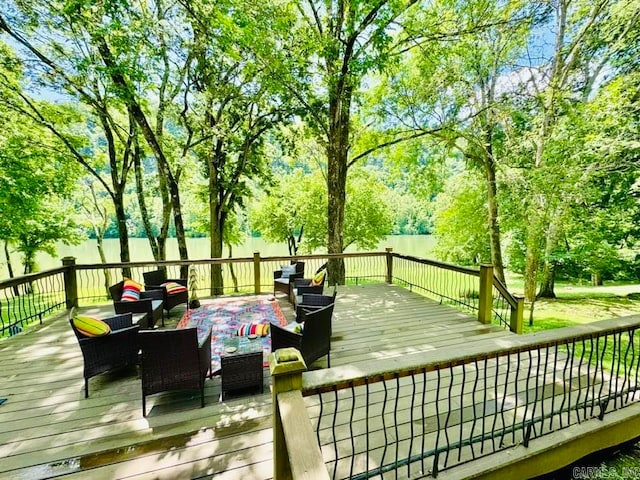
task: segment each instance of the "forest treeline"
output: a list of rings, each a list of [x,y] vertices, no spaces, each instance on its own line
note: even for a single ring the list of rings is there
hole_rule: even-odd
[[[56,242],[74,243],[86,236],[119,238],[121,261],[129,261],[129,237],[146,236],[155,260],[165,259],[167,238],[176,236],[181,260],[189,258],[186,236],[209,236],[211,257],[219,257],[247,233],[288,243],[291,254],[322,248],[337,254],[353,243],[365,249],[389,233],[435,233],[439,258],[463,264],[492,263],[500,280],[506,269],[524,274],[526,297],[551,296],[558,276],[590,278],[638,278],[639,173],[640,0],[449,0],[424,2],[415,0],[268,0],[84,1],[7,0],[0,14],[0,232],[8,265],[12,249],[22,253],[25,273],[34,270],[35,252],[52,250]],[[329,265],[329,282],[344,281],[344,263],[333,259]],[[222,272],[213,268],[212,281],[221,292]]]

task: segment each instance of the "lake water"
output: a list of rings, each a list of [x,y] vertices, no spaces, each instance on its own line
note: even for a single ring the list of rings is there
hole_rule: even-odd
[[[87,240],[76,246],[58,245],[57,254],[54,258],[41,252],[37,257],[38,269],[43,270],[60,266],[62,258],[66,256],[74,256],[79,264],[100,263],[96,240]],[[374,251],[381,251],[388,247],[392,247],[394,252],[428,258],[435,243],[433,236],[427,235],[392,235],[383,240]],[[251,257],[255,251],[260,252],[261,256],[284,256],[289,254],[285,243],[268,243],[262,238],[248,237],[242,245],[233,247],[233,257]],[[195,260],[209,258],[209,238],[187,238],[188,257]],[[130,243],[131,261],[145,261],[153,259],[147,239],[143,238],[131,238]],[[119,239],[105,239],[104,244],[105,253],[108,262],[119,262]],[[179,258],[176,239],[168,239],[167,248],[167,260],[175,260]],[[19,255],[12,254],[13,269],[21,271],[22,266]],[[0,278],[9,278],[6,265],[3,261],[0,265]],[[356,252],[361,250],[349,247],[348,252]],[[228,256],[226,247],[223,255]]]

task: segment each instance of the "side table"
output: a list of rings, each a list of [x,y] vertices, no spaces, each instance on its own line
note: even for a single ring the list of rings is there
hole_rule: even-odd
[[[221,377],[222,399],[224,400],[226,393],[235,390],[254,388],[260,387],[261,394],[264,390],[262,342],[258,339],[252,340],[246,337],[233,337],[223,341],[224,350],[220,357],[221,365]],[[235,351],[228,351],[231,349],[235,349]]]

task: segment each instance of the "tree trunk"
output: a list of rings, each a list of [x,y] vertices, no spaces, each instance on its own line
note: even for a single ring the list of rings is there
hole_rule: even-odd
[[[495,162],[490,153],[485,160],[485,168],[487,184],[487,197],[488,205],[489,227],[491,254],[491,259],[494,269],[494,275],[506,285],[503,262],[501,251],[501,236],[498,218],[497,187],[496,181]]]
[[[137,141],[135,139],[134,156],[134,169],[136,184],[136,194],[141,215],[141,219],[146,236],[149,243],[154,260],[165,260],[166,258],[159,256],[160,250],[158,244],[154,235],[144,195],[144,188],[143,175],[141,161],[141,157],[142,153]]]
[[[545,247],[545,252],[543,262],[543,269],[540,289],[537,295],[538,298],[556,298],[554,290],[556,261],[552,260],[552,256],[557,246],[560,227],[558,220],[552,220],[547,227],[547,233]],[[556,209],[550,218],[556,219],[560,218],[560,212]]]
[[[555,269],[556,265],[555,262],[547,261],[543,269],[543,274],[542,279],[540,285],[540,289],[537,295],[537,298],[557,298],[554,291],[555,277]]]
[[[107,262],[105,253],[104,248],[103,239],[103,235],[97,235],[96,238],[97,244],[97,248],[101,262],[101,263],[106,264]],[[109,287],[112,285],[112,281],[109,269],[103,269],[104,278],[104,282],[105,292],[109,299]]]
[[[126,215],[123,200],[123,192],[119,189],[114,196],[114,201],[115,213],[118,226],[120,251],[120,261],[126,263],[130,261],[130,254],[128,240],[128,230],[126,220]],[[122,270],[122,275],[128,279],[131,275],[131,269],[127,267]]]
[[[234,293],[238,293],[239,291],[238,284],[238,280],[233,267],[234,263],[229,263],[229,269],[232,280],[234,287]],[[233,258],[233,252],[231,243],[227,243],[227,246],[229,254],[228,256],[229,258]]]
[[[603,281],[602,276],[600,271],[595,271],[591,273],[591,285],[594,286],[601,286],[603,285]]]
[[[336,90],[330,93],[329,116],[329,134],[327,150],[328,165],[327,170],[328,205],[328,254],[341,254],[344,247],[343,241],[344,219],[346,196],[346,187],[348,164],[349,136],[350,124],[350,107],[353,88],[347,84],[341,96]],[[328,266],[328,285],[341,285],[345,283],[345,268],[343,259],[329,259]]]
[[[531,217],[528,227],[526,242],[524,292],[526,301],[533,302],[535,298],[540,257],[540,224],[535,215]]]
[[[5,240],[4,245],[4,250],[5,256],[8,272],[9,278],[13,278],[14,276],[13,268],[10,256],[8,245],[8,241]],[[17,296],[19,295],[19,290],[17,286],[14,286],[13,289],[14,294]]]

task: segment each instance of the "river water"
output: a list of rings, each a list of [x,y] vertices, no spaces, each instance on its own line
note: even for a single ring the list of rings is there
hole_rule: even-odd
[[[75,246],[58,245],[57,250],[57,255],[53,257],[43,253],[37,256],[38,270],[44,270],[62,265],[61,259],[66,256],[74,256],[78,264],[100,263],[96,240],[89,239]],[[380,242],[374,251],[381,251],[388,247],[392,247],[394,252],[422,257],[429,257],[435,242],[433,236],[427,235],[393,235]],[[259,237],[248,237],[243,244],[233,247],[233,256],[237,258],[252,256],[255,251],[260,252],[261,256],[281,256],[288,255],[288,250],[285,243],[269,243]],[[187,245],[190,259],[196,260],[209,258],[209,238],[188,238]],[[147,239],[141,238],[131,238],[130,243],[131,261],[144,261],[153,259]],[[109,262],[119,262],[119,244],[118,239],[105,239],[104,244],[105,253]],[[167,260],[174,260],[179,258],[176,239],[168,239],[167,250]],[[13,267],[16,274],[21,273],[22,265],[19,254],[13,253],[12,258]],[[0,264],[0,278],[8,278],[8,272],[3,258]],[[348,252],[363,251],[355,248],[348,248]],[[226,247],[223,255],[228,256]]]

